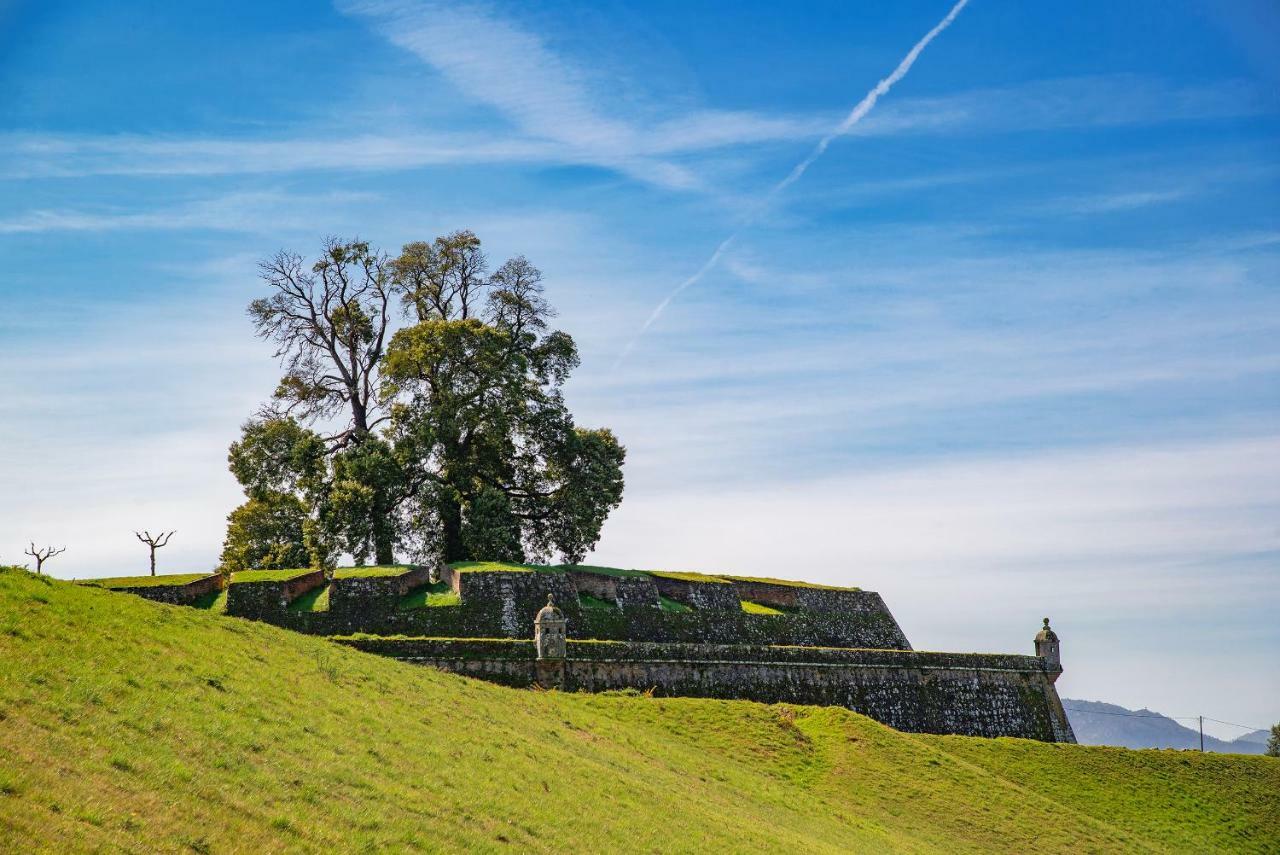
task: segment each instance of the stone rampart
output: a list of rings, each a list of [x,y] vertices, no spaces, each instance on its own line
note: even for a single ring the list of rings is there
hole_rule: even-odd
[[[326,635],[368,634],[472,638],[521,638],[529,636],[527,615],[545,604],[548,592],[553,595],[568,619],[570,638],[645,642],[781,645],[874,648],[909,650],[910,646],[894,619],[874,593],[860,612],[793,612],[775,615],[750,614],[743,611],[735,598],[733,609],[669,612],[652,605],[611,608],[580,608],[576,591],[567,575],[520,573],[498,574],[460,574],[463,591],[459,605],[404,610],[384,602],[349,611],[332,607],[326,612],[260,611],[253,616],[297,631]],[[879,602],[879,611],[868,607]]]
[[[655,585],[661,595],[698,610],[716,610],[727,611],[740,610],[740,600],[733,585],[727,582],[699,581],[674,577],[655,573],[652,577]]]
[[[414,588],[429,583],[431,574],[427,566],[414,566],[397,575],[368,577],[335,577],[330,588],[329,601],[329,611],[340,614],[357,616],[369,613],[393,611],[397,608],[401,599]]]
[[[213,574],[184,584],[170,585],[123,586],[108,589],[136,595],[153,601],[175,605],[190,605],[202,596],[221,590],[226,584],[225,577],[220,574]]]
[[[226,611],[228,615],[265,621],[287,626],[291,615],[287,610],[288,604],[301,595],[326,583],[326,572],[321,569],[302,574],[283,581],[233,582],[228,591]]]
[[[843,706],[906,732],[1021,737],[1053,742],[1075,741],[1042,658],[1030,656],[786,647],[767,645],[685,645],[571,640],[562,671],[564,690],[598,691],[632,688],[668,695]],[[514,686],[531,686],[538,677],[531,641],[406,638],[348,638],[336,640],[362,650]]]

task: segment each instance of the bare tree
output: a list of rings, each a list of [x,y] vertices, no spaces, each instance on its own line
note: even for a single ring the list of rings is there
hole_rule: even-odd
[[[158,537],[153,537],[146,529],[141,533],[135,532],[135,536],[142,542],[149,546],[150,554],[150,575],[156,576],[156,558],[155,554],[157,549],[167,545],[169,540],[176,531],[171,531],[166,534],[162,532]]]
[[[334,416],[346,409],[351,413],[348,428],[333,438],[339,446],[359,444],[382,419],[373,415],[378,406],[379,368],[389,327],[391,293],[386,259],[361,240],[344,243],[330,237],[319,260],[308,267],[302,256],[284,251],[260,265],[261,276],[274,291],[270,297],[253,300],[248,309],[260,337],[275,341],[286,371],[274,396],[285,405],[285,412],[307,422]]]
[[[36,570],[37,574],[41,574],[43,563],[49,559],[66,551],[66,547],[58,548],[48,546],[38,549],[32,541],[28,550],[24,550],[24,554],[29,555],[36,559],[37,565]]]

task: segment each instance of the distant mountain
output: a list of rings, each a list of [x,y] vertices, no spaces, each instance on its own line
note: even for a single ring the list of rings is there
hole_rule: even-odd
[[[1147,709],[1131,710],[1114,704],[1063,698],[1063,703],[1073,730],[1079,743],[1089,745],[1107,745],[1134,748],[1160,748],[1197,749],[1201,746],[1197,729],[1187,727],[1171,718]],[[1268,732],[1260,729],[1228,742],[1208,735],[1204,736],[1204,750],[1222,753],[1262,754],[1265,750]]]

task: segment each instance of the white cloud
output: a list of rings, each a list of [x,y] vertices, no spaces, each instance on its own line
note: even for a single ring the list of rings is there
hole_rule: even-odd
[[[597,80],[554,52],[536,36],[492,15],[459,7],[437,14],[413,4],[375,2],[358,7],[391,39],[443,72],[469,99],[493,108],[510,126],[500,130],[478,119],[479,128],[445,134],[428,126],[410,133],[353,135],[328,128],[290,131],[275,138],[257,139],[129,134],[101,135],[12,132],[0,134],[0,178],[19,179],[97,175],[204,175],[286,173],[306,171],[401,171],[440,166],[501,163],[586,164],[610,168],[649,183],[677,189],[700,189],[702,165],[687,163],[689,157],[722,156],[726,148],[815,141],[839,119],[839,110],[793,116],[707,109],[670,113],[665,107],[623,109],[608,98],[609,80]],[[1183,87],[1135,74],[1034,81],[1009,87],[966,91],[939,97],[898,98],[849,131],[850,136],[1016,132],[1071,127],[1101,127],[1234,118],[1265,112],[1266,105],[1256,87],[1239,80]],[[490,37],[512,49],[507,53],[484,48]],[[470,40],[443,44],[446,34]],[[531,46],[525,55],[514,51],[517,45]]]
[[[235,231],[275,230],[310,227],[315,221],[314,211],[376,199],[372,194],[343,192],[293,194],[273,191],[231,193],[151,210],[125,210],[116,208],[32,210],[0,220],[0,234],[25,234],[64,231],[171,230],[201,229]]]

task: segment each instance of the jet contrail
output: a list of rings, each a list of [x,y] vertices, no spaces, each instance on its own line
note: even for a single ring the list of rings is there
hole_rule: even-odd
[[[776,196],[800,179],[808,169],[827,149],[833,140],[845,134],[871,111],[879,99],[907,74],[925,47],[950,25],[970,0],[958,0],[946,16],[912,47],[891,74],[877,83],[851,111],[837,127],[821,139],[809,154],[748,211],[747,215],[735,230],[719,244],[709,258],[696,272],[681,283],[658,304],[639,330],[625,347],[615,363],[614,368],[619,367],[642,337],[676,297],[695,284],[714,268],[727,250],[744,230],[754,224]]]

